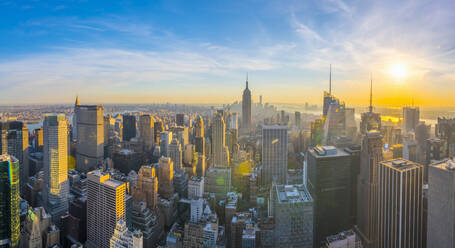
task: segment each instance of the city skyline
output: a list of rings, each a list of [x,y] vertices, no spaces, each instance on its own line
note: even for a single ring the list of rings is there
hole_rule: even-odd
[[[397,3],[390,1],[361,2],[357,1],[330,0],[305,2],[293,1],[285,4],[278,1],[269,1],[263,4],[253,1],[235,1],[228,4],[205,1],[192,4],[177,1],[121,3],[106,4],[106,2],[88,3],[31,2],[26,4],[6,1],[1,2],[0,74],[1,80],[0,104],[71,103],[77,94],[88,103],[228,103],[241,100],[239,96],[245,82],[245,74],[249,72],[249,86],[252,92],[252,101],[257,102],[260,94],[264,96],[264,102],[283,103],[320,103],[323,91],[328,89],[329,65],[332,64],[332,93],[350,105],[368,105],[370,74],[373,78],[374,96],[373,105],[399,106],[414,103],[421,106],[447,106],[455,104],[449,93],[455,89],[454,62],[454,20],[451,13],[455,3],[448,1],[408,1]]]

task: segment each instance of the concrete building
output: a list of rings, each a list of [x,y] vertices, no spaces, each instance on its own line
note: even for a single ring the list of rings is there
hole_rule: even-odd
[[[262,133],[262,160],[261,181],[261,185],[269,185],[273,182],[280,184],[287,184],[287,164],[288,160],[287,156],[288,150],[288,130],[286,126],[273,125],[275,126],[263,126]]]
[[[68,169],[68,132],[66,118],[62,113],[58,115],[46,115],[44,121],[43,127],[44,131],[44,181],[43,196],[44,206],[47,212],[52,215],[54,223],[59,223],[59,218],[68,212],[68,196],[69,192]],[[83,137],[83,133],[79,132],[79,137]]]
[[[162,235],[164,230],[160,224],[157,215],[150,210],[147,206],[145,202],[133,202],[132,211],[132,224],[133,230],[140,230],[143,235],[143,239],[144,247],[151,247],[158,242],[159,239]]]
[[[455,165],[455,161],[449,159],[445,159],[440,161],[435,161],[428,166],[428,203],[427,242],[426,247],[455,247]]]
[[[173,139],[169,145],[168,148],[168,155],[169,157],[172,161],[174,165],[174,170],[179,171],[183,169],[182,164],[182,149],[181,144],[177,138],[173,138]]]
[[[160,196],[161,197],[170,200],[174,194],[173,178],[174,174],[173,163],[171,159],[167,157],[161,157],[159,161],[158,176],[158,192]]]
[[[225,156],[226,149],[225,140],[225,133],[226,128],[224,119],[222,114],[217,113],[214,118],[212,125],[211,131],[212,145],[212,165],[216,167],[228,167],[229,165],[228,161],[226,161]]]
[[[318,146],[307,151],[308,175],[307,185],[313,199],[314,205],[314,239],[315,245],[320,245],[324,238],[330,235],[349,229],[352,225],[351,221],[352,185],[352,169],[351,156],[343,150],[330,146]]]
[[[143,201],[146,202],[147,207],[154,211],[157,207],[158,201],[158,179],[156,175],[155,169],[151,166],[147,166],[143,165],[139,171],[138,176],[137,183],[135,187],[133,187],[133,202],[139,202]]]
[[[13,156],[19,160],[20,166],[20,173],[19,171],[20,179],[20,183],[21,193],[25,188],[26,183],[30,175],[29,160],[29,131],[25,122],[15,121],[8,122],[7,147],[7,153]]]
[[[292,247],[313,248],[313,200],[310,194],[304,185],[273,185],[270,193],[271,195],[269,207],[269,211],[275,220],[274,243],[274,247]]]
[[[150,151],[151,151],[153,147],[155,142],[154,133],[154,125],[155,121],[154,117],[148,114],[142,114],[139,119],[139,138],[142,143],[143,143],[144,147],[145,150]]]
[[[170,144],[172,140],[173,134],[171,131],[164,131],[160,133],[159,137],[160,143],[159,142],[160,146],[161,156],[168,157],[168,147]]]
[[[188,198],[191,199],[196,199],[201,198],[203,197],[204,189],[204,177],[198,177],[194,176],[188,182]]]
[[[126,223],[124,220],[119,220],[116,225],[114,232],[110,240],[110,248],[142,248],[143,246],[143,237],[141,232],[140,231],[136,231],[132,232],[127,228]]]
[[[362,248],[362,245],[360,240],[357,236],[355,232],[352,230],[346,230],[348,231],[341,232],[337,234],[329,236],[325,239],[324,243],[323,248]]]
[[[377,193],[377,164],[384,160],[382,145],[382,137],[379,131],[370,131],[363,136],[360,158],[360,167],[358,183],[357,199],[357,224],[354,228],[359,235],[365,248],[373,247],[373,245],[377,237]]]
[[[19,167],[20,163],[19,160],[14,157],[7,154],[0,155],[0,222],[0,247],[10,247],[14,248],[18,247],[21,232],[20,227],[20,190]]]
[[[377,199],[378,213],[377,217],[378,235],[376,242],[374,243],[374,247],[398,247],[419,248],[424,247],[424,242],[423,197],[423,166],[407,160],[397,159],[392,160],[380,162],[377,166],[377,174],[378,182],[377,186],[378,192]]]
[[[76,107],[77,111],[77,133],[76,156],[76,168],[78,171],[86,173],[96,168],[102,161],[104,157],[104,119],[103,114],[104,108],[100,105],[79,105]]]
[[[88,188],[87,195],[87,239],[86,246],[89,248],[106,248],[110,247],[110,240],[114,233],[118,221],[121,220],[125,221],[126,217],[125,194],[126,196],[126,183],[119,181],[110,178],[110,175],[99,170],[95,170],[87,174],[88,181],[87,184]]]

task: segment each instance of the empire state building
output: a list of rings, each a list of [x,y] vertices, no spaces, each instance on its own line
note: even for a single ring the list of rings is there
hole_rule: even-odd
[[[248,77],[247,75],[246,82],[246,87],[244,91],[243,90],[242,107],[242,124],[243,129],[250,131],[251,129],[252,118],[251,115],[251,92],[248,87]]]

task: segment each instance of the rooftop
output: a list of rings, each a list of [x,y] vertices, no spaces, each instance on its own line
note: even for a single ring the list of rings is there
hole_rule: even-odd
[[[442,170],[448,171],[455,172],[455,160],[451,159],[443,159],[443,160],[432,162],[429,166],[441,169]]]
[[[422,167],[422,165],[416,163],[408,160],[402,159],[392,159],[394,160],[384,161],[380,163],[391,168],[398,171],[404,171],[417,168]]]
[[[337,148],[333,146],[317,146],[310,150],[310,151],[314,156],[319,157],[333,157],[344,156],[348,156],[349,154],[344,151]]]
[[[278,201],[281,203],[294,202],[312,202],[312,198],[308,191],[303,184],[299,185],[277,185],[276,188]]]

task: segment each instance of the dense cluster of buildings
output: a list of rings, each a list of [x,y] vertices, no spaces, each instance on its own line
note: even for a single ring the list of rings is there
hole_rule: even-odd
[[[219,108],[179,109],[175,106],[163,109],[139,112],[106,113],[102,105],[81,105],[77,97],[72,114],[45,114],[41,126],[30,130],[25,122],[18,120],[0,121],[0,247],[86,247],[93,248],[186,247],[248,248],[261,247],[363,247],[368,248],[391,247],[453,247],[455,231],[455,162],[451,159],[455,154],[455,119],[439,118],[432,135],[432,126],[420,121],[419,107],[404,107],[401,122],[384,122],[374,110],[370,90],[370,105],[359,121],[355,119],[355,110],[336,98],[330,90],[324,93],[322,115],[318,117],[298,112],[291,115],[268,104],[253,103],[247,79],[242,101]]]

